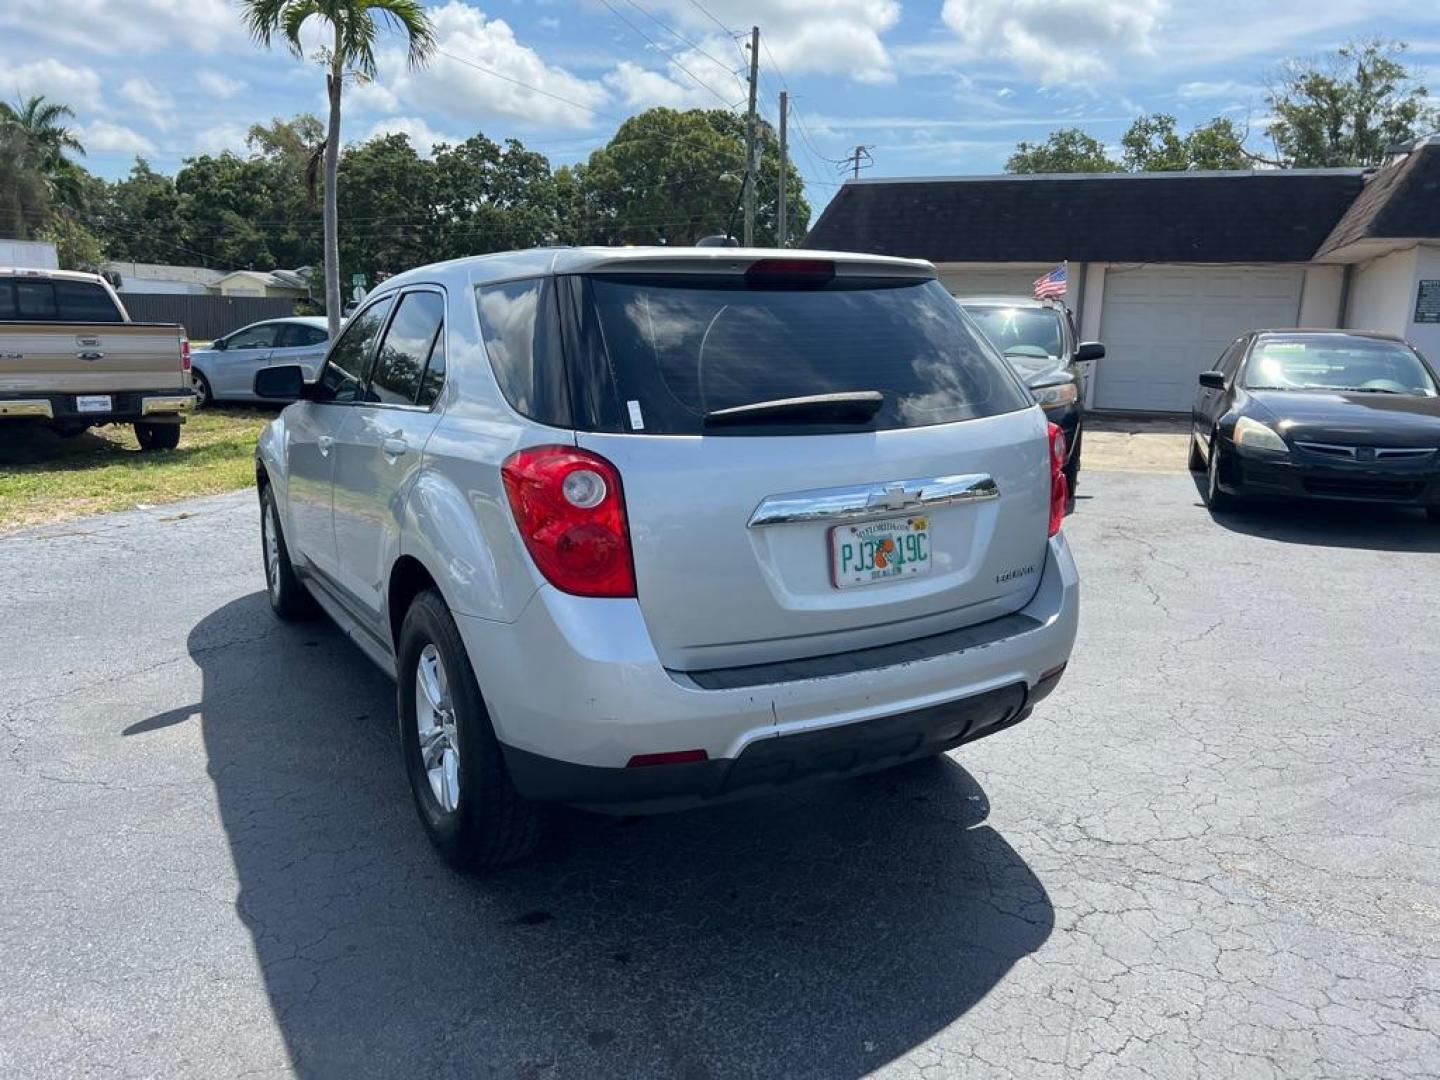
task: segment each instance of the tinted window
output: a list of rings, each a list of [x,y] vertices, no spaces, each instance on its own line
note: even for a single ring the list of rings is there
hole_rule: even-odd
[[[755,403],[822,394],[878,390],[885,404],[868,423],[843,426],[846,431],[899,429],[945,423],[1027,408],[1034,401],[966,321],[952,297],[935,281],[839,279],[801,286],[748,284],[744,279],[710,276],[617,276],[585,279],[601,337],[600,347],[623,408],[619,429],[659,434],[699,434],[706,413]]]
[[[264,348],[271,348],[275,346],[280,324],[261,324],[243,329],[227,338],[227,350],[242,350]]]
[[[352,402],[362,399],[370,360],[394,297],[386,297],[355,315],[348,323],[331,350],[321,380],[325,399],[340,402]]]
[[[1061,357],[1065,355],[1064,335],[1061,315],[1057,310],[1046,308],[1008,307],[1000,305],[973,305],[966,303],[964,308],[998,350],[1005,354],[1036,357]]]
[[[437,334],[422,380],[421,388],[417,403],[428,408],[437,400],[444,383],[446,367],[445,336],[442,325],[441,332]]]
[[[1435,381],[1414,352],[1402,343],[1337,334],[1321,335],[1267,335],[1256,341],[1246,368],[1244,384],[1247,388],[1286,390],[1345,390],[1433,397],[1437,392]]]
[[[55,281],[54,286],[59,318],[63,321],[88,322],[118,322],[122,320],[115,303],[105,289],[97,284],[73,281]]]
[[[12,282],[0,280],[0,320],[16,319],[16,305],[14,288]]]
[[[277,345],[282,348],[301,347],[323,344],[328,338],[328,333],[323,329],[303,324],[292,324],[282,324],[277,339]]]
[[[382,342],[371,382],[371,400],[387,404],[412,404],[416,402],[428,358],[444,318],[444,299],[438,292],[410,292],[403,296]]]
[[[1223,355],[1217,363],[1215,369],[1223,372],[1228,376],[1232,376],[1236,370],[1240,359],[1244,351],[1245,339],[1238,339]]]
[[[17,280],[15,284],[16,295],[17,317],[23,320],[55,320],[58,316],[54,287],[50,282]]]
[[[570,426],[565,368],[558,325],[554,278],[547,277],[511,282],[477,289],[479,314],[486,350],[499,387],[512,408],[522,415],[558,426]]]

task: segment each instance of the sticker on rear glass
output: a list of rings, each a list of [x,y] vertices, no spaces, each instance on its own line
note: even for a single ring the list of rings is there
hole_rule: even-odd
[[[632,430],[639,431],[644,430],[644,423],[640,403],[636,400],[628,400],[627,403],[630,425]]]

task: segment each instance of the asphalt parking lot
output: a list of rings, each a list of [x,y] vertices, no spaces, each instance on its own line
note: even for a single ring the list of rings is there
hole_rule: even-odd
[[[297,630],[272,620],[262,594],[255,505],[246,492],[61,525],[0,539],[0,716],[0,1076],[48,1076],[828,1077],[881,1076],[1409,1077],[1440,1075],[1440,617],[1440,532],[1418,515],[1366,510],[1271,510],[1211,520],[1185,474],[1087,473],[1068,530],[1085,580],[1081,635],[1067,680],[1026,724],[931,763],[844,784],[691,814],[628,821],[566,812],[536,862],[487,878],[455,877],[425,847],[397,761],[392,688],[325,622]]]

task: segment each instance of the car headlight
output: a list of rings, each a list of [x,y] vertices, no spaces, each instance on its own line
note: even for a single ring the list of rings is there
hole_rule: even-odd
[[[1060,408],[1072,404],[1078,400],[1078,388],[1074,382],[1067,382],[1047,386],[1032,388],[1033,395],[1042,408],[1047,410]]]
[[[1256,449],[1288,454],[1289,448],[1280,435],[1262,422],[1243,416],[1237,420],[1234,431],[1233,440],[1237,447],[1242,446],[1249,449]]]

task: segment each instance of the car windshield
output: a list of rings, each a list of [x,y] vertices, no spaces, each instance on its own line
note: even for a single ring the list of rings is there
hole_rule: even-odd
[[[1038,307],[1016,307],[1000,305],[963,303],[964,310],[979,326],[995,347],[1005,354],[1036,357],[1060,357],[1064,350],[1061,316],[1055,309]]]
[[[1432,397],[1437,395],[1435,380],[1415,353],[1403,344],[1376,339],[1335,335],[1277,335],[1262,337],[1254,347],[1246,368],[1244,384],[1248,389],[1302,390],[1337,390],[1414,395]]]
[[[706,275],[600,276],[586,278],[586,287],[603,343],[603,360],[623,408],[622,430],[655,434],[696,434],[713,429],[715,414],[738,409],[719,430],[730,435],[786,423],[813,429],[826,423],[862,430],[884,430],[947,423],[1026,408],[1030,400],[1006,366],[998,363],[944,289],[936,281],[840,278],[818,284],[755,284],[739,278]],[[879,394],[879,407],[858,407],[859,396]],[[832,412],[842,397],[844,418]],[[836,395],[828,404],[814,400]]]

